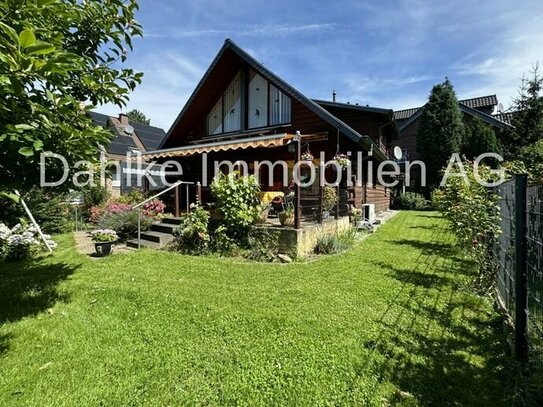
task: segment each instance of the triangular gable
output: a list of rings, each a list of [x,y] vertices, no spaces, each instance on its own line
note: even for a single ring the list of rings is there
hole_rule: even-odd
[[[339,119],[331,114],[315,102],[298,91],[269,70],[234,43],[231,39],[227,39],[219,52],[198,84],[196,88],[182,110],[169,130],[166,137],[159,147],[159,149],[167,145],[169,140],[174,134],[176,129],[183,121],[198,100],[199,96],[206,87],[209,88],[208,82],[212,79],[216,80],[217,75],[214,72],[220,64],[225,65],[224,60],[228,59],[229,65],[236,64],[235,57],[240,61],[245,62],[248,66],[267,80],[273,85],[290,97],[296,100],[323,120],[335,128],[339,129],[341,133],[356,143],[361,143],[369,150],[374,143],[367,136],[363,136]],[[221,83],[220,86],[225,86],[225,83]]]

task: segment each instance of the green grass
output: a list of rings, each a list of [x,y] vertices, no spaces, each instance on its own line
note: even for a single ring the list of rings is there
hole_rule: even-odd
[[[143,251],[94,260],[76,253],[71,236],[61,236],[58,252],[35,263],[1,265],[0,275],[0,406],[76,406],[281,405],[434,405],[491,406],[510,405],[516,369],[506,354],[499,318],[488,301],[470,294],[467,288],[473,266],[456,249],[442,219],[434,212],[403,212],[366,240],[344,254],[323,257],[313,262],[286,265],[246,263],[230,259],[184,256],[166,252]]]

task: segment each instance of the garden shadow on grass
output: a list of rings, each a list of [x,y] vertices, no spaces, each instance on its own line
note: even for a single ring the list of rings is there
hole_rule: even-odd
[[[79,266],[62,263],[47,263],[38,260],[4,263],[0,272],[0,324],[7,322],[14,322],[26,317],[36,315],[50,308],[58,301],[68,301],[68,295],[58,292],[57,285],[74,273]],[[0,336],[0,354],[4,353],[8,347],[9,335]]]
[[[370,360],[358,367],[358,375],[376,374],[382,380],[393,384],[397,390],[388,401],[393,404],[408,405],[423,405],[502,406],[511,405],[514,397],[516,367],[513,360],[504,356],[508,351],[501,329],[500,315],[491,314],[483,299],[461,289],[455,276],[464,269],[471,270],[471,261],[462,258],[441,229],[434,232],[430,241],[400,240],[392,243],[409,246],[422,252],[413,262],[412,268],[400,268],[383,261],[376,262],[379,266],[388,269],[391,277],[402,283],[390,301],[388,307],[377,321],[381,329],[374,338],[363,343],[363,347],[371,351]]]

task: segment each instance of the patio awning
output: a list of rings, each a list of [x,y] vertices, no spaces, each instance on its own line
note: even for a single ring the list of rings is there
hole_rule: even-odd
[[[284,145],[286,141],[292,138],[292,135],[284,133],[280,134],[243,138],[231,140],[219,141],[209,143],[186,146],[172,148],[147,152],[143,153],[143,157],[150,159],[160,158],[181,157],[189,156],[206,153],[241,149],[269,147],[279,147]]]

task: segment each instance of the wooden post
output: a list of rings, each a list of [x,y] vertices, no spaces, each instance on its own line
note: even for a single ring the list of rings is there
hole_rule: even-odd
[[[301,229],[301,194],[300,179],[300,175],[298,172],[297,177],[297,182],[295,182],[295,229]],[[301,136],[298,131],[296,134],[296,163],[294,164],[301,162]],[[298,171],[299,173],[299,166]]]
[[[197,205],[201,205],[203,203],[202,200],[202,187],[200,182],[197,182],[196,186],[197,198]]]
[[[339,183],[336,187],[336,206],[335,215],[334,217],[336,220],[339,219],[340,198],[340,192]]]
[[[175,188],[175,217],[179,217],[180,215],[180,193],[179,189],[180,187],[178,184]]]
[[[188,214],[190,211],[190,204],[189,189],[189,185],[187,182],[186,187],[186,213]]]
[[[324,203],[324,199],[323,186],[319,184],[319,199],[317,213],[317,222],[321,225],[323,221]]]

